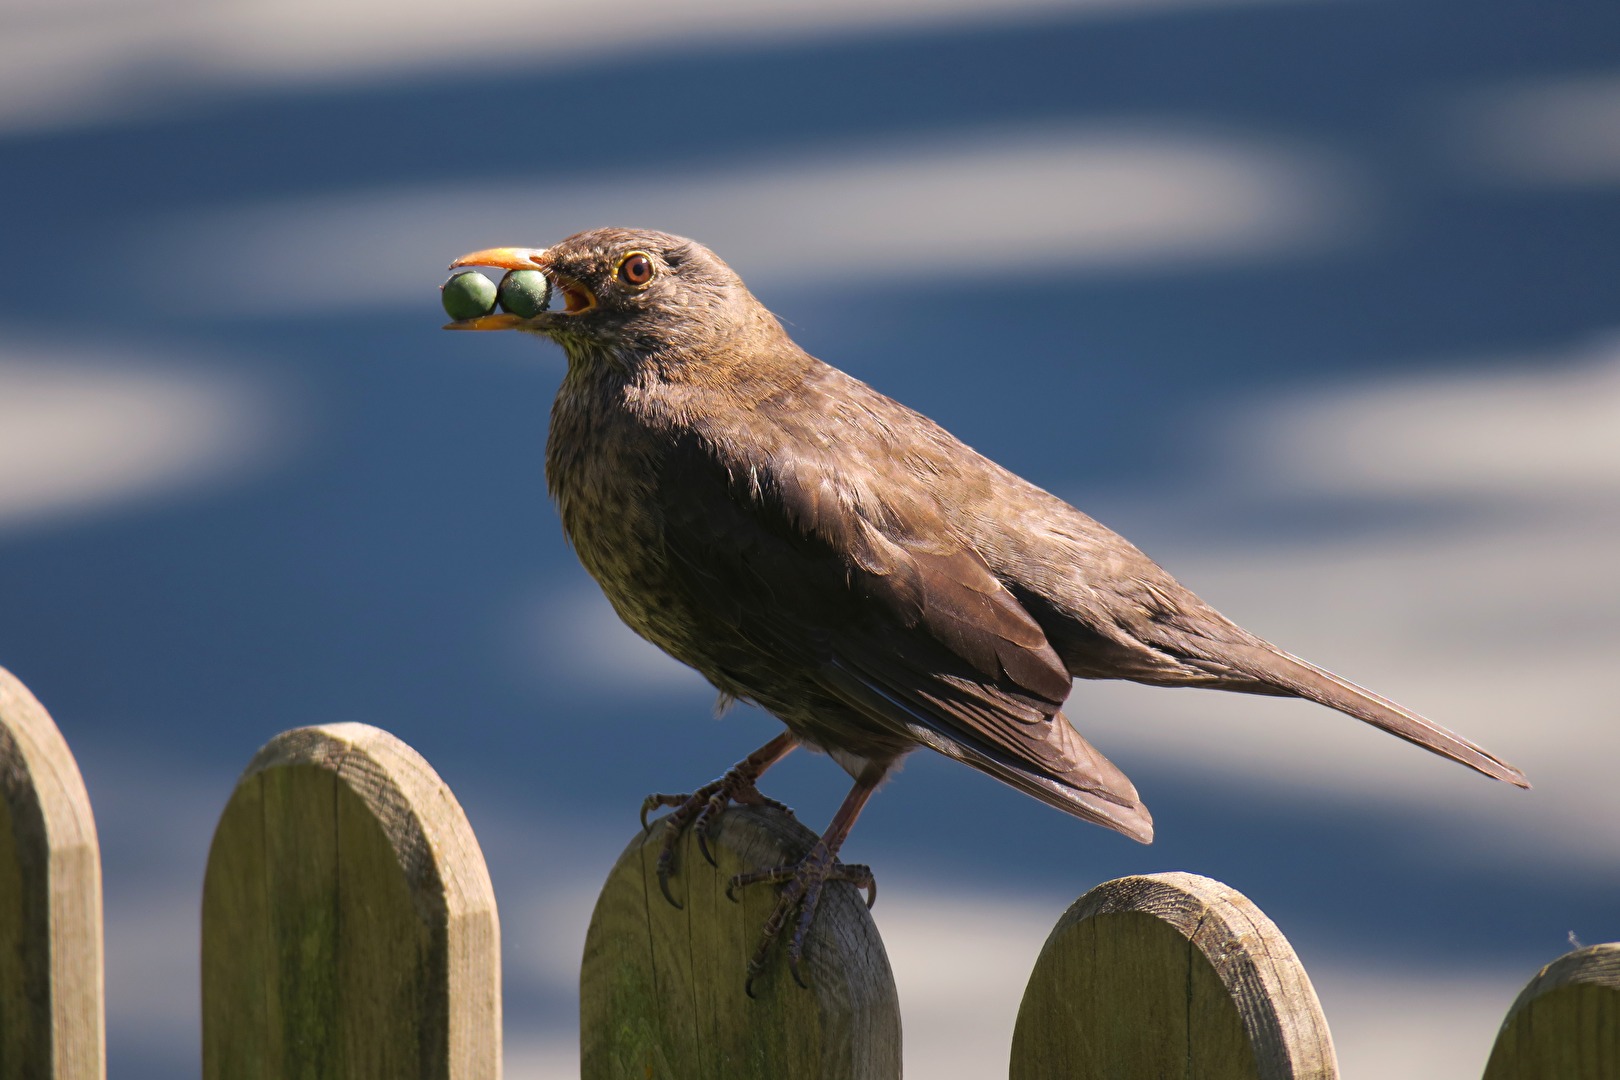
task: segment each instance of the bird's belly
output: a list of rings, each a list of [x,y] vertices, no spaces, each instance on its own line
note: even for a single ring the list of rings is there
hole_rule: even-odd
[[[583,566],[597,582],[617,614],[635,632],[686,663],[702,668],[691,647],[695,631],[693,613],[671,578],[654,522],[647,516],[638,492],[617,491],[605,484],[571,498],[558,499],[565,530]]]
[[[621,619],[640,635],[691,665],[692,660],[681,646],[689,616],[674,587],[665,559],[654,497],[658,462],[655,440],[616,406],[615,394],[570,371],[554,406],[547,448],[547,478],[565,533],[582,565],[597,582]]]

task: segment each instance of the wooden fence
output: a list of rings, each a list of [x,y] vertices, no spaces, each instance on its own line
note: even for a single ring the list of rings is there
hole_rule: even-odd
[[[202,901],[203,1075],[210,1080],[277,1077],[492,1080],[502,1070],[499,935],[494,896],[474,835],[452,793],[418,754],[382,730],[340,723],[281,733],[255,755],[223,811],[211,848]],[[815,837],[777,812],[736,809],[725,814],[710,845],[721,865],[711,870],[687,841],[675,909],[655,884],[659,829],[633,837],[602,889],[588,934],[581,976],[581,1075],[589,1080],[883,1078],[900,1076],[900,1012],[887,958],[874,926],[853,887],[830,885],[807,949],[808,992],[774,969],[756,983],[757,1000],[744,996],[742,973],[771,899],[764,890],[743,890],[739,904],[723,896],[730,874],[797,857]],[[1241,893],[1205,877],[1173,872],[1106,882],[1083,896],[1058,920],[1033,968],[1012,1039],[1011,1078],[1333,1079],[1338,1073],[1328,1029],[1305,971],[1280,931]],[[20,683],[0,668],[0,1080],[104,1077],[99,850],[84,784],[52,719]],[[1534,976],[1506,1016],[1485,1072],[1486,1080],[1592,1080],[1620,1077],[1620,944],[1600,944],[1563,955]]]

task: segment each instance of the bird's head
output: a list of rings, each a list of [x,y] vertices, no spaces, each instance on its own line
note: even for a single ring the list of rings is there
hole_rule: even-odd
[[[451,267],[477,266],[545,272],[553,284],[552,308],[529,318],[503,312],[452,322],[445,328],[463,330],[520,330],[546,335],[562,345],[573,361],[610,357],[630,362],[651,357],[710,351],[745,335],[780,333],[779,326],[720,257],[694,241],[660,232],[605,228],[579,233],[548,248],[492,248],[471,253],[455,260]]]

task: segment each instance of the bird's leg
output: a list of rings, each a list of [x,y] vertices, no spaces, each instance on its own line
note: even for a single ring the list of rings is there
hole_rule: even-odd
[[[861,773],[821,838],[798,863],[734,876],[726,892],[735,900],[734,890],[743,886],[761,883],[783,884],[774,909],[764,925],[762,940],[749,962],[745,990],[752,998],[752,982],[764,969],[773,943],[781,933],[790,917],[796,916],[794,930],[788,944],[788,965],[794,979],[802,987],[807,986],[800,971],[806,940],[824,885],[829,881],[847,881],[868,892],[867,907],[875,903],[876,885],[869,866],[838,862],[837,853],[861,811],[887,772],[887,767],[871,765]]]
[[[666,832],[657,865],[660,888],[669,903],[678,908],[682,906],[671,894],[668,882],[674,871],[675,853],[681,834],[689,827],[694,828],[699,849],[712,866],[717,864],[708,848],[707,839],[715,821],[729,803],[775,808],[791,815],[791,810],[785,805],[760,793],[756,787],[759,776],[799,745],[799,739],[790,732],[784,732],[736,764],[719,778],[689,794],[651,794],[644,800],[640,814],[643,830],[649,827],[648,814],[658,807],[673,807],[674,811],[665,818]]]

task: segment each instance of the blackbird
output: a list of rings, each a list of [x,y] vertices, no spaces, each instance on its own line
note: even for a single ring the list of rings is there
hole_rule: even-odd
[[[1501,780],[1527,788],[1523,773],[1461,736],[1270,644],[1221,616],[1120,535],[974,451],[932,421],[804,352],[722,259],[697,242],[665,233],[609,228],[579,233],[548,249],[502,248],[473,252],[451,265],[544,271],[563,298],[563,307],[533,315],[493,314],[450,323],[448,329],[529,331],[559,343],[569,364],[551,412],[545,475],[568,539],[621,618],[637,633],[703,674],[722,697],[756,703],[786,724],[786,731],[689,796],[654,795],[642,808],[673,807],[658,870],[666,898],[678,834],[695,826],[701,849],[708,826],[729,803],[776,805],[756,789],[760,774],[799,745],[826,752],[855,780],[825,833],[800,862],[736,877],[731,884],[780,883],[779,898],[748,968],[750,985],[790,918],[789,965],[795,979],[823,883],[843,879],[875,892],[869,869],[838,862],[837,853],[866,801],[905,754],[924,745],[1070,814],[1149,843],[1151,818],[1127,777],[1077,733],[1060,710],[1077,677],[1306,697]]]

